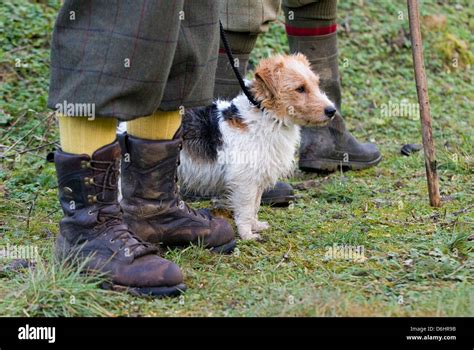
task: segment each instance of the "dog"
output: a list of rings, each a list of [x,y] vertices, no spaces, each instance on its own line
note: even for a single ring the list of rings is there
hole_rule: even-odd
[[[243,92],[231,101],[216,100],[211,106],[187,110],[183,117],[183,148],[181,153],[178,174],[182,191],[208,195],[224,194],[227,204],[232,211],[239,235],[244,240],[255,240],[261,238],[259,232],[269,228],[269,223],[257,219],[262,193],[275,185],[278,179],[290,176],[295,168],[295,154],[300,141],[300,126],[324,126],[332,119],[336,112],[334,104],[319,87],[319,78],[311,69],[309,61],[302,53],[293,55],[278,55],[262,60],[255,70],[254,79],[246,83],[255,100],[260,103],[260,109],[251,103]]]

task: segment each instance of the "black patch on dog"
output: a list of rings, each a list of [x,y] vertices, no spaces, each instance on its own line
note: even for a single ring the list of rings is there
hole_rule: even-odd
[[[230,106],[223,110],[222,111],[222,115],[224,120],[228,122],[230,126],[235,128],[242,129],[242,130],[247,129],[247,125],[245,123],[243,118],[241,117],[239,109],[232,103]]]
[[[231,103],[231,105],[222,111],[222,113],[224,120],[228,120],[238,118],[242,119],[239,112],[238,108],[236,107],[234,103]]]
[[[183,147],[193,159],[199,159],[207,161],[216,161],[218,152],[223,147],[223,142],[222,135],[219,129],[219,113],[216,104],[213,104],[209,106],[190,109],[186,110],[183,120]]]

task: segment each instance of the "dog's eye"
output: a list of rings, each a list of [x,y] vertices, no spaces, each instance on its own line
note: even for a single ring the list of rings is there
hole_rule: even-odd
[[[299,93],[305,93],[306,91],[304,85],[301,86],[296,89],[296,91]]]

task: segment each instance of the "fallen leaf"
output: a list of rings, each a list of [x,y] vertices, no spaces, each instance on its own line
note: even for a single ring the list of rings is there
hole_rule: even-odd
[[[423,16],[422,18],[422,22],[426,29],[430,31],[437,31],[445,29],[446,27],[447,20],[445,15],[437,14],[435,15],[431,15]]]

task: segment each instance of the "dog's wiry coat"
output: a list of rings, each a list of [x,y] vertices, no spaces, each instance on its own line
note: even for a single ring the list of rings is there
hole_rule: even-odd
[[[241,236],[244,231],[250,234],[259,228],[257,217],[260,199],[264,190],[274,185],[279,178],[289,176],[294,168],[294,155],[300,139],[299,125],[286,125],[281,121],[274,118],[268,113],[264,113],[252,106],[244,95],[240,95],[232,101],[241,115],[246,116],[237,123],[246,127],[236,127],[235,119],[226,119],[223,114],[230,106],[229,102],[218,101],[213,107],[213,112],[206,118],[213,118],[217,115],[222,142],[214,142],[213,146],[205,145],[205,140],[198,141],[188,138],[190,134],[184,133],[183,138],[183,150],[181,154],[181,164],[178,170],[180,182],[184,191],[189,190],[202,194],[226,194]],[[210,124],[206,122],[199,125],[203,128]],[[216,151],[218,156],[213,160]],[[267,226],[261,222],[259,226]]]
[[[259,232],[269,227],[268,223],[258,221],[258,212],[263,191],[275,185],[278,179],[286,177],[292,173],[295,163],[295,153],[300,141],[300,126],[316,126],[326,124],[336,111],[333,104],[319,88],[319,78],[311,71],[309,62],[303,54],[289,56],[279,55],[262,60],[255,71],[255,79],[247,84],[250,89],[263,108],[262,110],[252,105],[243,93],[230,101],[216,101],[212,106],[187,110],[183,118],[183,147],[180,157],[181,165],[178,169],[178,175],[183,191],[204,195],[217,195],[225,198],[233,214],[241,239],[259,239]],[[126,131],[122,124],[118,131]]]
[[[319,89],[317,76],[310,70],[309,64],[303,55],[279,56],[262,61],[256,71],[256,79],[250,83],[251,90],[264,107],[263,111],[250,104],[246,96],[241,94],[231,101],[217,101],[210,107],[189,111],[185,115],[183,121],[183,150],[181,154],[181,165],[178,169],[182,190],[202,194],[224,194],[233,213],[240,236],[244,239],[254,239],[259,237],[258,232],[269,227],[267,223],[258,221],[258,211],[263,191],[273,186],[279,178],[290,176],[294,168],[295,153],[300,141],[300,125],[316,125],[326,123],[329,119],[324,114],[324,108],[334,106]]]
[[[222,136],[219,126],[219,112],[214,103],[211,106],[187,110],[183,118],[182,126],[183,128],[183,139],[186,141],[183,146],[192,158],[198,161],[217,161],[217,151],[222,148],[223,143]]]

